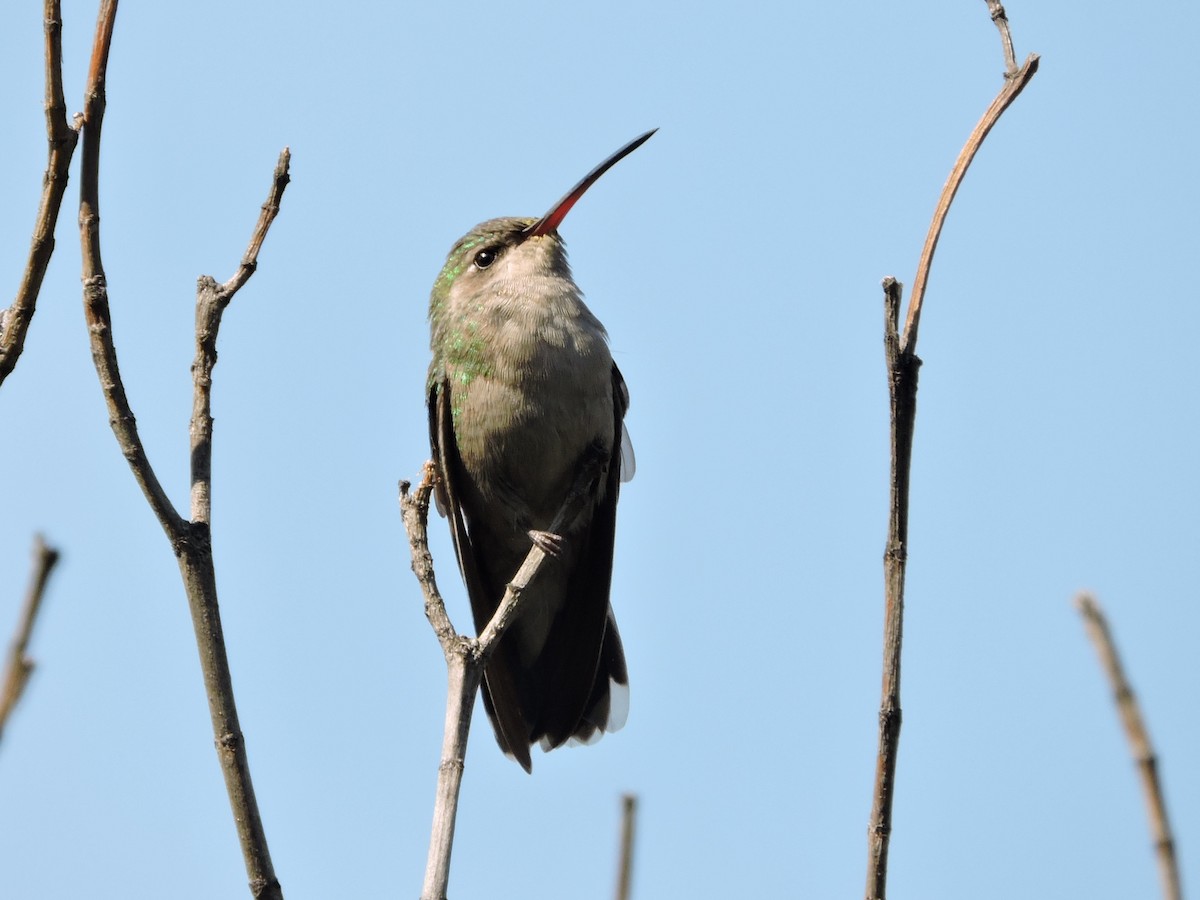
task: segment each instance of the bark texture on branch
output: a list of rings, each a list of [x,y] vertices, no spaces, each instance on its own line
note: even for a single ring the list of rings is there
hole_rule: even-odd
[[[1182,900],[1182,890],[1173,837],[1159,775],[1158,759],[1145,724],[1137,698],[1127,678],[1105,614],[1094,598],[1086,593],[1076,597],[1076,604],[1109,682],[1116,707],[1128,740],[1145,800],[1164,900]]]
[[[68,179],[68,171],[80,134],[68,123],[62,80],[61,5],[59,0],[47,0],[44,4],[45,66],[45,110],[48,146],[48,163],[43,179],[43,189],[35,222],[29,255],[20,285],[12,305],[0,313],[0,385],[12,373],[22,352],[44,277],[55,247],[54,234]]]
[[[85,314],[94,361],[117,442],[176,555],[190,609],[207,697],[215,744],[241,846],[252,897],[282,900],[282,890],[274,871],[250,774],[246,743],[239,723],[219,610],[211,535],[211,405],[212,371],[217,359],[216,342],[222,313],[256,268],[257,256],[289,180],[290,153],[285,147],[276,165],[272,185],[245,254],[235,274],[224,285],[205,275],[197,283],[196,356],[193,366],[193,410],[190,424],[191,514],[186,519],[170,501],[146,455],[120,373],[113,336],[107,284],[100,249],[99,164],[107,66],[117,5],[116,0],[103,0],[90,67],[82,132],[82,166],[80,212]]]
[[[902,718],[900,695],[905,572],[908,553],[907,528],[912,447],[915,422],[918,373],[921,362],[916,353],[920,315],[936,248],[949,209],[970,165],[989,132],[1037,71],[1039,56],[1032,54],[1021,68],[1016,67],[1007,17],[999,0],[985,0],[1000,33],[1006,65],[1005,84],[972,131],[954,165],[939,198],[918,263],[903,332],[898,329],[903,287],[894,277],[884,278],[885,347],[891,416],[891,470],[888,538],[884,556],[885,607],[882,677],[877,760],[868,833],[868,862],[865,895],[868,900],[885,900],[888,863],[897,758]]]
[[[505,632],[520,613],[522,596],[548,556],[536,543],[511,580],[492,619],[476,639],[456,632],[436,584],[427,531],[429,503],[438,475],[436,465],[428,461],[423,470],[423,479],[413,494],[407,481],[400,483],[400,506],[410,546],[413,570],[422,589],[426,614],[446,658],[448,686],[442,751],[422,900],[446,900],[457,811],[472,713],[487,661]],[[589,500],[589,489],[606,461],[599,455],[584,460],[569,492],[548,530],[557,534],[578,517]]]

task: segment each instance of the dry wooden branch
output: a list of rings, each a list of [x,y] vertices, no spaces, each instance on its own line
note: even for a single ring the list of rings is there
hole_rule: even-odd
[[[899,312],[903,288],[895,278],[884,278],[885,344],[891,415],[891,492],[888,535],[884,558],[885,586],[885,612],[878,750],[868,836],[868,865],[865,896],[870,900],[885,900],[897,756],[902,717],[900,699],[904,590],[907,550],[908,498],[920,359],[915,355],[921,308],[937,243],[951,204],[969,166],[992,127],[1037,71],[1039,56],[1031,55],[1019,71],[1015,67],[1007,18],[998,0],[985,0],[1000,31],[1006,62],[1006,83],[973,130],[954,165],[938,201],[917,268],[914,286],[903,332],[899,332]]]
[[[1165,900],[1181,900],[1182,892],[1173,839],[1158,771],[1157,757],[1144,722],[1137,699],[1127,679],[1104,612],[1090,594],[1080,594],[1076,599],[1076,604],[1110,684],[1117,709],[1128,739],[1143,791]]]
[[[1006,11],[999,0],[986,0],[992,19],[1000,33],[1005,61],[1005,71],[1006,77],[1011,78],[1018,74],[1015,56],[1015,52]]]
[[[448,687],[444,733],[428,859],[421,899],[426,900],[445,900],[466,749],[474,703],[483,678],[486,663],[507,629],[519,615],[522,597],[548,556],[535,544],[508,585],[495,614],[477,639],[457,633],[448,615],[436,583],[427,530],[429,502],[437,476],[436,465],[427,462],[417,491],[410,495],[410,482],[400,483],[400,506],[410,546],[413,570],[422,589],[426,613],[447,661]],[[589,490],[605,461],[601,455],[593,455],[583,460],[571,489],[548,530],[559,534],[578,517],[591,496]]]
[[[44,277],[55,246],[54,233],[68,179],[69,166],[79,138],[78,132],[68,123],[62,82],[61,5],[59,0],[44,0],[45,61],[45,110],[48,144],[48,161],[28,259],[17,294],[11,306],[0,314],[0,385],[13,370],[22,352]]]
[[[198,280],[195,325],[196,355],[191,369],[193,378],[193,411],[190,423],[191,465],[191,520],[193,524],[200,523],[209,524],[211,520],[211,477],[212,433],[211,400],[212,372],[217,360],[217,337],[223,313],[237,292],[257,269],[257,257],[267,233],[278,212],[282,195],[289,182],[290,150],[284,147],[275,166],[270,193],[262,208],[246,252],[235,274],[222,285],[207,274]]]
[[[20,700],[36,663],[28,655],[28,648],[49,577],[59,558],[58,550],[45,544],[43,538],[39,534],[35,539],[33,552],[34,562],[31,577],[6,663],[3,686],[0,690],[0,738],[2,738],[9,716]]]
[[[117,9],[117,0],[104,0],[101,5],[85,94],[82,136],[80,218],[85,315],[89,333],[93,361],[100,376],[112,427],[119,445],[150,505],[174,545],[184,538],[186,523],[171,504],[148,461],[122,382],[112,339],[107,287],[100,250],[99,209],[99,154],[103,119],[106,103],[105,84],[107,64]]]
[[[221,313],[254,271],[258,253],[288,181],[289,150],[281,152],[268,197],[239,268],[229,281],[221,285],[207,275],[197,285],[196,356],[193,366],[193,413],[191,421],[191,518],[186,520],[170,502],[146,455],[121,378],[112,333],[109,300],[100,249],[98,177],[100,141],[105,103],[106,66],[117,6],[116,0],[103,0],[90,69],[83,119],[80,218],[85,312],[93,356],[115,436],[144,495],[159,520],[176,555],[191,612],[217,751],[240,841],[253,897],[282,900],[282,890],[274,871],[252,783],[244,737],[239,724],[220,616],[211,543],[211,387]]]
[[[622,797],[622,823],[616,895],[616,900],[630,900],[631,894],[637,808],[637,795],[625,793]]]
[[[885,300],[885,345],[891,414],[891,493],[887,544],[884,556],[885,588],[885,615],[881,709],[879,713],[879,742],[868,840],[869,855],[866,897],[870,900],[882,900],[886,895],[886,879],[898,745],[902,716],[900,697],[904,590],[907,553],[907,524],[910,469],[920,358],[902,346],[898,328],[902,286],[892,277],[883,281]]]
[[[1037,54],[1031,54],[1020,69],[1011,75],[1006,75],[1006,83],[976,125],[956,160],[938,201],[922,251],[915,277],[902,340],[902,347],[907,349],[910,344],[915,345],[920,314],[936,247],[950,207],[970,165],[986,137],[1004,112],[1022,91],[1037,71],[1040,59]],[[1001,33],[1007,33],[1006,27]]]

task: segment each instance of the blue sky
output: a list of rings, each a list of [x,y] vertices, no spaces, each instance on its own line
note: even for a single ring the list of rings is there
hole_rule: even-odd
[[[253,279],[224,318],[215,388],[214,539],[226,635],[255,781],[276,868],[288,898],[416,896],[423,870],[442,722],[445,671],[410,572],[394,485],[417,474],[428,453],[423,404],[429,288],[455,238],[486,217],[539,214],[606,154],[651,126],[661,131],[589,192],[562,226],[574,269],[628,382],[639,476],[623,490],[612,595],[629,659],[633,702],[627,729],[591,747],[535,755],[532,778],[499,754],[481,716],[469,751],[451,887],[453,897],[608,897],[613,889],[620,793],[640,795],[636,897],[861,896],[876,739],[888,457],[880,278],[911,279],[936,196],[966,135],[1002,83],[1000,44],[983,2],[607,6],[362,3],[343,13],[303,14],[294,3],[203,4],[126,4],[116,21],[102,159],[103,242],[121,367],[150,456],[176,504],[185,504],[194,279],[234,273],[282,146],[292,147],[293,178]],[[1010,3],[1018,57],[1040,52],[1043,67],[980,152],[948,219],[926,300],[912,495],[901,742],[890,882],[892,897],[1153,897],[1156,874],[1132,761],[1071,597],[1091,588],[1108,611],[1159,753],[1187,887],[1200,884],[1197,552],[1200,502],[1196,284],[1200,11],[1185,2],[1055,4]],[[244,872],[216,760],[187,610],[174,559],[110,434],[80,312],[76,161],[39,310],[21,364],[0,390],[0,635],[15,619],[35,529],[65,553],[35,637],[36,676],[0,747],[0,866],[11,898],[244,897]],[[7,10],[0,33],[0,272],[11,298],[24,263],[44,165],[40,3]],[[68,107],[79,110],[95,6],[65,2]],[[434,522],[434,553],[456,623],[469,621],[444,523]]]

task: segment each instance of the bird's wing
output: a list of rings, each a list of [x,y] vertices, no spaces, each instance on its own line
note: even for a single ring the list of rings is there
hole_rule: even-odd
[[[609,603],[615,533],[616,511],[621,480],[623,419],[628,405],[628,395],[622,375],[614,364],[612,375],[614,420],[611,455],[597,485],[597,502],[586,530],[568,540],[581,542],[567,588],[567,599],[557,617],[538,664],[546,683],[553,686],[534,733],[541,733],[543,746],[553,748],[573,739],[587,743],[600,731],[616,729],[624,720],[623,698],[612,697],[612,686],[624,687],[629,683],[624,655]]]
[[[613,373],[614,408],[619,410],[617,414],[619,426],[620,446],[620,482],[629,483],[635,475],[636,465],[634,450],[630,435],[623,421],[624,416],[628,409],[630,400],[628,388],[617,366],[613,365]]]
[[[503,585],[492,589],[484,564],[472,543],[461,496],[463,472],[453,428],[451,386],[449,379],[443,376],[431,384],[428,405],[431,448],[440,476],[437,488],[438,506],[449,519],[457,558],[474,614],[477,631],[482,631],[503,597]],[[521,711],[514,676],[516,670],[509,661],[505,642],[501,641],[485,670],[484,693],[485,708],[494,727],[501,749],[518,761],[527,772],[531,771],[531,757],[529,751],[529,727]]]

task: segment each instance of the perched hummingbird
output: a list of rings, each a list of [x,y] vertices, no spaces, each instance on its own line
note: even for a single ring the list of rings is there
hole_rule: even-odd
[[[633,476],[633,455],[623,423],[629,392],[608,350],[606,330],[585,304],[571,274],[558,226],[581,196],[608,169],[651,137],[653,129],[620,149],[581,180],[541,218],[497,218],[479,224],[455,243],[432,289],[429,312],[432,348],[428,401],[432,454],[439,468],[438,506],[447,516],[478,632],[490,621],[509,583],[535,542],[550,554],[523,597],[521,612],[497,646],[484,674],[484,703],[501,748],[531,772],[530,746],[539,742],[546,751],[571,740],[587,743],[623,726],[628,708],[628,678],[624,654],[609,600],[619,483]],[[606,461],[583,512],[557,534],[547,532],[584,464],[599,454]]]

